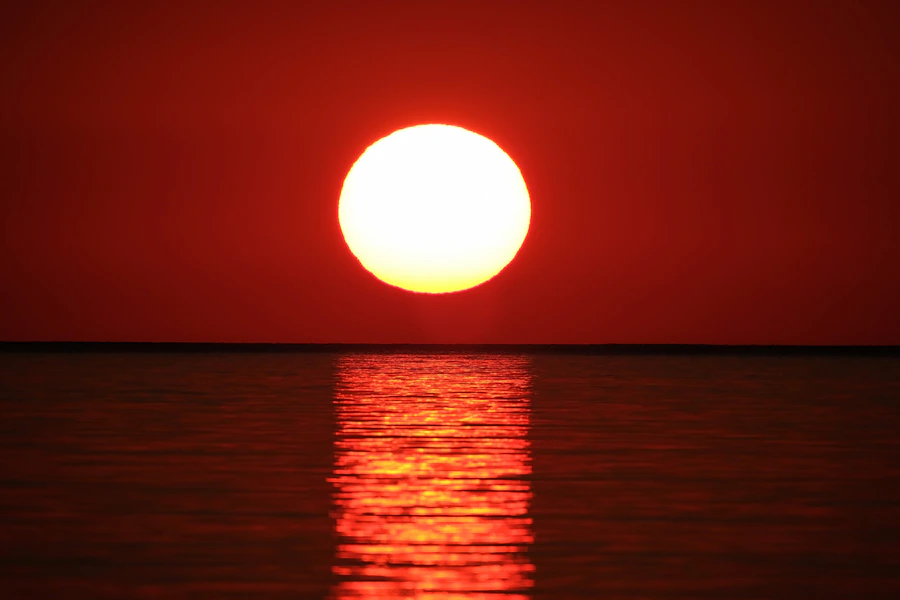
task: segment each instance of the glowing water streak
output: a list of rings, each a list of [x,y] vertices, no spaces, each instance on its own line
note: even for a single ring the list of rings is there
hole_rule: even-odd
[[[528,359],[521,357],[447,354],[443,355],[352,355],[338,359],[336,405],[338,425],[334,473],[334,515],[339,542],[334,572],[338,580],[334,593],[335,598],[525,598],[532,585],[533,568],[526,553],[533,539],[528,512],[531,494],[528,478],[531,472],[528,439],[530,374]]]

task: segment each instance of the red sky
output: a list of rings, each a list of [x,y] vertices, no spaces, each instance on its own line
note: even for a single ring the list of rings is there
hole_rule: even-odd
[[[353,2],[117,3],[23,3],[0,14],[3,92],[0,96],[0,340],[51,340],[359,342],[899,344],[900,331],[900,18],[890,2],[491,2]],[[449,296],[418,296],[381,284],[359,266],[343,242],[337,220],[337,201],[344,175],[365,147],[397,128],[425,122],[453,123],[489,136],[516,160],[530,188],[533,206],[532,230],[518,256],[497,278],[473,290]]]

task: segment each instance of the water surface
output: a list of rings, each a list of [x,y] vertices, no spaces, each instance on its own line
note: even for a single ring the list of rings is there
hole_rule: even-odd
[[[891,357],[607,356],[443,352],[381,353],[349,352],[328,354],[0,354],[0,577],[6,597],[141,598],[776,598],[892,598],[900,592],[900,360]]]

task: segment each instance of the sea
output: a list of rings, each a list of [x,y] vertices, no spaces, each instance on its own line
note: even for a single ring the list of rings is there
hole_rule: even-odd
[[[589,598],[658,599],[900,598],[900,356],[895,353],[659,352],[404,347],[328,349],[313,351],[9,351],[0,353],[0,594],[4,598],[148,599],[391,598],[502,600]]]

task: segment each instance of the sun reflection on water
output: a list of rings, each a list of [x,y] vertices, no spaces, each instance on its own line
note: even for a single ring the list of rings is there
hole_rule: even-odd
[[[528,439],[530,375],[528,357],[473,355],[347,355],[338,360],[336,392],[337,429],[333,483],[338,550],[334,568],[336,579],[335,598],[371,597],[437,599],[526,598],[532,585],[533,567],[526,553],[533,537],[528,511],[531,494],[528,478],[531,471]]]

